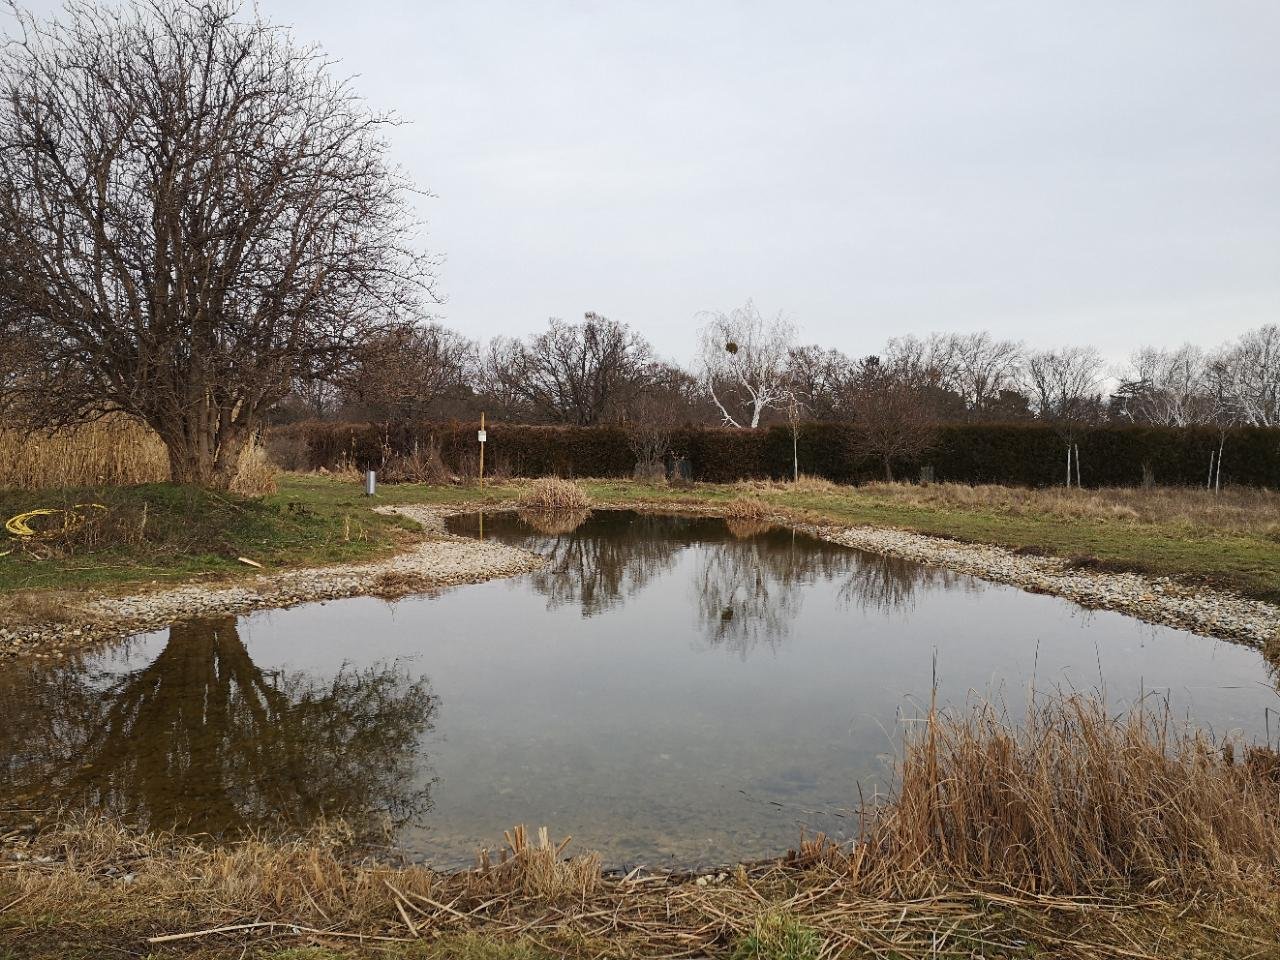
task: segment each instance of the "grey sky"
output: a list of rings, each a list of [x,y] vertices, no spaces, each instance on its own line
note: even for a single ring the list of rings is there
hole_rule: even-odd
[[[396,155],[418,183],[438,195],[424,204],[430,248],[444,254],[442,320],[474,337],[529,332],[552,315],[574,318],[591,309],[636,326],[668,357],[690,359],[697,311],[732,307],[751,295],[764,312],[786,310],[809,340],[863,354],[894,334],[983,328],[1033,343],[1092,342],[1118,360],[1141,342],[1215,342],[1280,316],[1280,2],[1234,0],[769,3],[735,2],[389,2],[385,0],[259,0],[263,14],[328,49],[374,106],[394,109],[409,123],[394,133]]]

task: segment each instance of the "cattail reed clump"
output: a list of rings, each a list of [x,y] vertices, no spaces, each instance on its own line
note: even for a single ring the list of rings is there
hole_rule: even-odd
[[[523,491],[519,499],[519,506],[522,511],[531,511],[543,513],[574,513],[588,510],[593,505],[590,496],[575,482],[555,477],[545,477],[534,481]]]
[[[767,520],[774,511],[768,503],[756,497],[746,496],[739,496],[728,502],[724,509],[724,515],[727,519],[737,521],[761,522]]]

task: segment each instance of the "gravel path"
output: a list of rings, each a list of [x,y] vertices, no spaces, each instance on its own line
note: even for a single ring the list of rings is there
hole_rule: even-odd
[[[93,598],[66,609],[65,623],[0,629],[0,658],[28,654],[41,658],[61,658],[67,649],[118,639],[195,615],[234,613],[358,595],[402,596],[441,587],[516,575],[543,565],[545,558],[518,548],[446,534],[443,518],[471,508],[438,508],[409,505],[377,509],[411,518],[422,526],[425,538],[411,549],[382,561],[270,573],[226,587],[187,585],[132,596]],[[776,516],[775,520],[831,542],[941,567],[1029,590],[1064,597],[1090,608],[1116,610],[1146,621],[1263,647],[1280,641],[1280,607],[1164,578],[1081,569],[1062,559],[1019,554],[1001,547],[965,543],[892,529],[798,524]],[[715,514],[710,505],[689,508],[640,503],[609,505],[651,512]]]
[[[545,558],[524,550],[496,543],[446,534],[443,519],[455,511],[416,506],[377,507],[380,512],[400,514],[420,524],[426,537],[412,548],[387,559],[373,562],[268,573],[223,588],[193,584],[130,596],[94,598],[74,606],[68,618],[78,622],[0,629],[0,658],[30,653],[39,658],[60,658],[68,648],[117,639],[164,626],[178,619],[205,614],[237,614],[257,609],[285,607],[300,603],[364,595],[395,597],[442,587],[517,575],[543,565]]]

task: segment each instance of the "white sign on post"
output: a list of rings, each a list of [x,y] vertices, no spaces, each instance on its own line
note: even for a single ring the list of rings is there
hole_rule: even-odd
[[[487,432],[484,430],[478,430],[478,441],[481,443],[485,443],[487,439]]]

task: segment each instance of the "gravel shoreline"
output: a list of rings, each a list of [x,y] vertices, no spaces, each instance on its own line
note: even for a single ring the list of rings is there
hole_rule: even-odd
[[[1083,569],[1062,558],[1026,555],[998,546],[967,543],[891,529],[800,524],[796,528],[831,542],[940,567],[1033,592],[1056,595],[1088,608],[1117,611],[1154,624],[1184,629],[1203,635],[1263,647],[1280,639],[1280,606],[1205,587],[1191,586],[1169,578],[1155,578],[1137,574]]]
[[[191,616],[244,613],[253,610],[362,595],[397,597],[444,587],[518,575],[541,566],[546,558],[522,549],[445,533],[443,521],[448,515],[472,511],[472,506],[447,508],[408,505],[376,508],[412,519],[423,527],[424,539],[406,551],[380,561],[264,574],[230,586],[187,585],[129,596],[92,598],[66,608],[66,622],[0,629],[0,660],[26,655],[56,660],[72,649],[117,640]],[[1083,569],[1062,558],[1025,555],[997,546],[965,543],[893,529],[804,523],[779,515],[773,521],[831,542],[948,569],[990,581],[1066,598],[1088,608],[1118,611],[1150,623],[1185,629],[1207,636],[1264,647],[1280,640],[1280,607],[1217,590],[1184,584],[1172,579]],[[710,506],[636,504],[611,504],[601,509],[638,509],[646,512],[715,515],[720,512]],[[489,505],[485,509],[503,509],[504,505]]]
[[[393,598],[438,588],[519,575],[545,564],[545,557],[514,547],[445,533],[444,517],[469,510],[406,505],[375,508],[380,512],[404,516],[422,526],[424,538],[409,549],[381,561],[281,571],[261,575],[226,586],[192,584],[128,596],[93,598],[68,609],[68,622],[0,629],[0,660],[27,654],[41,659],[60,659],[70,649],[114,641],[194,616],[244,613],[259,609],[287,607],[303,603],[365,595]]]

